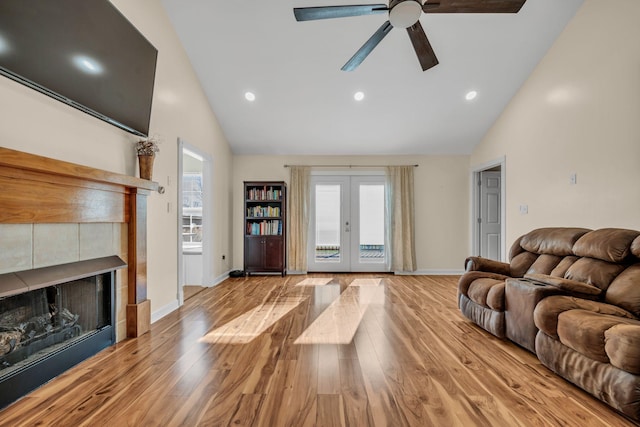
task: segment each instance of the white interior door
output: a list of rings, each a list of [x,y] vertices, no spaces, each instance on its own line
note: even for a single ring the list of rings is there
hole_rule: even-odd
[[[501,256],[501,173],[498,171],[481,171],[480,176],[480,215],[478,220],[479,226],[480,256],[496,260],[500,260]]]
[[[308,271],[343,272],[387,271],[387,252],[384,240],[386,225],[384,203],[384,176],[311,176],[311,204],[310,227],[308,247]]]

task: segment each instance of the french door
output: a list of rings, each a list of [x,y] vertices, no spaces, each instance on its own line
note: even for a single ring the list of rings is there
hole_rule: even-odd
[[[367,176],[346,176],[316,175],[311,177],[310,226],[308,244],[308,272],[380,272],[389,271],[388,259],[388,251],[385,245],[386,226],[385,211],[385,188],[383,175]]]

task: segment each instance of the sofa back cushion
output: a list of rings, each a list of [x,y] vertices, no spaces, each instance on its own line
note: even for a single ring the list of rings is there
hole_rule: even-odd
[[[532,231],[524,236],[520,242],[521,247],[526,251],[538,254],[548,254],[562,257],[566,256],[573,255],[573,249],[574,245],[579,239],[591,230],[583,228],[541,228]]]
[[[594,258],[613,263],[623,263],[632,253],[631,246],[635,239],[640,235],[639,231],[623,229],[608,228],[588,232],[579,238],[573,247],[573,251],[576,256]]]
[[[523,251],[525,252],[520,253],[513,258],[510,263],[511,277],[523,277],[530,267],[535,262],[539,255],[529,252]]]
[[[632,243],[630,248],[631,252],[636,258],[640,258],[640,237],[637,237]]]
[[[605,291],[616,277],[625,269],[625,265],[612,263],[597,259],[584,257],[579,259],[571,265],[565,274],[564,278],[589,284],[597,287]]]
[[[537,258],[529,268],[525,274],[540,274],[549,275],[564,258],[556,255],[542,254],[537,257]]]
[[[522,277],[526,274],[549,274],[561,277],[574,261],[572,249],[576,241],[591,230],[583,228],[562,228],[554,227],[536,229],[517,239],[511,247],[509,255],[512,277]]]
[[[605,301],[611,304],[621,307],[639,317],[640,317],[640,262],[628,267],[618,275],[608,288],[605,297]]]
[[[554,268],[550,274],[551,276],[560,277],[564,277],[567,271],[579,258],[575,256],[568,256],[563,258],[561,262]]]

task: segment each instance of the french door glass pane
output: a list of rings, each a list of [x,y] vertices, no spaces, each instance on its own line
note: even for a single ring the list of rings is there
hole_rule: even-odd
[[[316,262],[341,262],[341,256],[340,238],[341,222],[341,186],[333,184],[318,184],[316,187],[316,198],[315,202],[316,210],[315,222],[316,226],[315,235],[315,258]]]
[[[385,228],[384,219],[384,185],[380,184],[360,184],[359,189],[359,211],[360,215],[359,244],[359,262],[364,263],[384,263],[385,259],[384,233]]]

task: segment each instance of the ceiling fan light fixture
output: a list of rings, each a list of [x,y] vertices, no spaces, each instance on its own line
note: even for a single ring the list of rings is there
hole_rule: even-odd
[[[389,12],[389,21],[394,28],[407,28],[413,26],[420,18],[422,11],[422,6],[420,2],[413,0],[407,0],[395,5]]]

